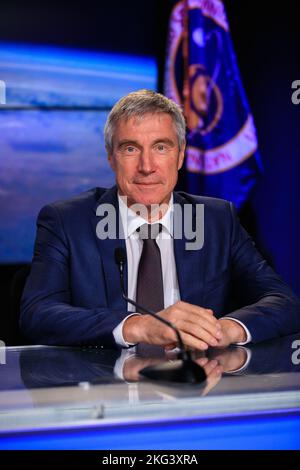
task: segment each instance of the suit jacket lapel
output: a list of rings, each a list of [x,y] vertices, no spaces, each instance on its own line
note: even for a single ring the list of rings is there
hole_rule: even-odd
[[[105,280],[105,284],[108,307],[113,309],[127,311],[127,303],[123,300],[120,283],[119,270],[116,262],[115,261],[115,249],[118,247],[122,247],[126,252],[126,246],[124,237],[121,235],[123,234],[122,225],[119,220],[119,207],[117,195],[117,187],[116,186],[104,192],[97,202],[94,208],[94,213],[92,219],[92,225],[97,241],[97,245],[99,249],[101,257],[103,273]],[[112,228],[115,232],[116,238],[113,233],[109,238],[101,239],[97,235],[97,226],[101,221],[110,223]],[[127,263],[125,267],[124,279],[125,287],[127,286]],[[111,210],[111,217],[108,217],[108,214],[103,209],[107,209]],[[108,225],[104,227],[108,230]]]
[[[204,247],[199,250],[188,250],[186,247],[186,243],[192,241],[187,239],[184,230],[184,221],[187,214],[184,213],[184,206],[191,203],[177,193],[174,193],[174,204],[178,204],[180,208],[179,214],[176,216],[176,209],[174,215],[174,216],[178,217],[182,216],[181,220],[174,221],[174,223],[181,223],[182,233],[182,238],[176,238],[176,233],[174,240],[174,249],[178,280],[180,292],[181,300],[197,305],[202,305],[203,297],[204,269]],[[194,222],[196,213],[195,208],[193,207],[192,215]],[[191,221],[186,220],[186,223],[191,223]]]

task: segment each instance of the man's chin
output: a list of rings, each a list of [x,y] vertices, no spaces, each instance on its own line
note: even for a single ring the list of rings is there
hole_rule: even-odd
[[[143,198],[138,201],[140,202],[135,202],[134,204],[140,205],[144,206],[148,208],[151,208],[151,206],[157,206],[163,203],[158,199],[152,198]]]
[[[156,183],[156,185],[138,185],[137,189],[128,199],[129,202],[133,201],[132,204],[142,204],[146,206],[155,205],[160,204],[166,200],[166,194],[161,191],[158,191],[159,187]]]
[[[147,192],[143,192],[141,193],[132,195],[132,197],[128,197],[127,202],[127,206],[131,207],[135,205],[141,205],[148,209],[150,209],[152,205],[153,206],[159,206],[163,204],[168,204],[170,197],[169,197],[165,195],[158,196],[160,195],[147,194]]]
[[[163,204],[165,201],[166,200],[162,197],[154,197],[150,195],[148,196],[144,194],[144,195],[141,196],[136,203],[139,204],[143,205],[147,207],[153,206],[157,206]]]

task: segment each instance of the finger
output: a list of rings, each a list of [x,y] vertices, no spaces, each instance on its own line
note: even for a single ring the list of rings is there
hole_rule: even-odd
[[[203,367],[208,363],[209,359],[204,357],[203,358],[197,359],[195,361],[196,363],[202,367]]]
[[[206,386],[203,391],[202,393],[202,397],[203,396],[207,395],[210,391],[212,389],[216,386],[221,378],[222,374],[222,371],[220,367],[218,366],[213,369],[207,374],[206,382]]]
[[[218,321],[215,317],[212,309],[208,309],[192,304],[183,301],[179,301],[173,306],[176,306],[181,310],[194,314],[198,316],[203,316],[207,318],[207,320],[213,324],[217,323]]]
[[[208,331],[212,334],[218,338],[217,333],[221,333],[222,329],[222,326],[218,320],[210,313],[199,307],[191,305],[185,303],[181,303],[181,305],[175,304],[169,312],[168,316],[172,322],[176,324],[176,322],[180,319],[192,322],[199,324]],[[188,308],[185,306],[189,306]]]
[[[218,330],[204,322],[204,323],[198,319],[198,323],[195,323],[189,320],[184,322],[182,319],[176,325],[180,331],[192,335],[208,344],[213,347],[217,347],[219,343],[219,337],[220,335]]]
[[[222,375],[223,371],[223,370],[222,366],[218,365],[217,365],[208,372],[207,373],[204,366],[205,373],[206,371],[207,378],[218,378]]]
[[[212,361],[208,361],[204,366],[204,369],[206,373],[207,377],[210,376],[210,375],[219,365],[218,361],[214,360],[210,360]]]
[[[203,351],[207,350],[209,346],[208,345],[207,343],[201,340],[194,336],[184,332],[181,332],[181,336],[184,344],[188,347],[198,350]]]
[[[196,315],[196,313],[188,312],[172,305],[172,308],[164,310],[160,315],[164,318],[171,322],[176,328],[180,329],[184,329],[183,327],[186,322],[188,324],[187,329],[190,330],[191,328],[191,324],[194,324],[195,332],[200,326],[204,329],[216,339],[219,340],[222,334],[221,326],[216,319],[212,322],[207,320],[205,316]]]
[[[213,339],[219,340],[222,338],[222,334],[221,325],[217,321],[209,322],[205,317],[193,314],[189,312],[184,311],[174,310],[167,317],[176,327],[180,329],[194,332],[195,336],[198,336],[197,331],[201,328],[215,338]],[[218,344],[214,343],[214,347]]]
[[[199,325],[200,325],[208,331],[215,332],[221,332],[222,330],[222,325],[217,321],[219,320],[215,319],[214,318],[212,322],[211,319],[204,315],[200,315],[192,314],[188,312],[188,313],[184,315],[184,318],[189,321],[191,321]]]

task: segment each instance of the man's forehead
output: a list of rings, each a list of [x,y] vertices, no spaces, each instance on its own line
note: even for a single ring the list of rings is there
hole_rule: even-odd
[[[176,134],[176,129],[171,116],[166,113],[148,113],[141,115],[135,115],[127,117],[120,118],[115,127],[114,134],[118,134],[123,131],[127,132],[136,128],[140,128],[144,125],[150,128],[150,132],[153,125],[153,130],[158,130],[162,129],[161,126],[166,130],[166,126]]]
[[[148,113],[140,114],[135,114],[127,116],[124,116],[119,119],[118,124],[123,123],[139,124],[146,121],[163,121],[161,120],[173,122],[172,121],[172,117],[168,113],[164,112],[146,112]]]

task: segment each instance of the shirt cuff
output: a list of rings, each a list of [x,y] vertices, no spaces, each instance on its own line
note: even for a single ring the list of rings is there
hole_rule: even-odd
[[[240,368],[233,370],[231,370],[227,372],[224,373],[226,374],[238,374],[244,372],[247,368],[251,359],[252,355],[251,351],[249,348],[245,348],[241,346],[244,351],[246,352],[246,357],[247,355],[245,362]]]
[[[128,348],[133,346],[136,344],[126,342],[123,337],[123,325],[126,320],[130,317],[134,315],[139,315],[141,314],[133,313],[131,314],[130,314],[120,323],[114,328],[113,332],[112,332],[116,343],[120,346],[126,348]]]
[[[132,357],[136,355],[136,351],[134,347],[129,349],[123,349],[121,354],[119,358],[117,360],[114,367],[114,373],[116,377],[124,381],[124,376],[123,372],[124,368],[124,365],[127,359]]]
[[[229,319],[236,322],[241,326],[242,326],[246,334],[246,339],[244,342],[240,342],[234,343],[232,344],[241,345],[245,345],[251,342],[252,338],[251,334],[246,326],[239,320],[236,320],[238,319],[232,317],[226,316],[227,317],[222,317],[228,319]]]

